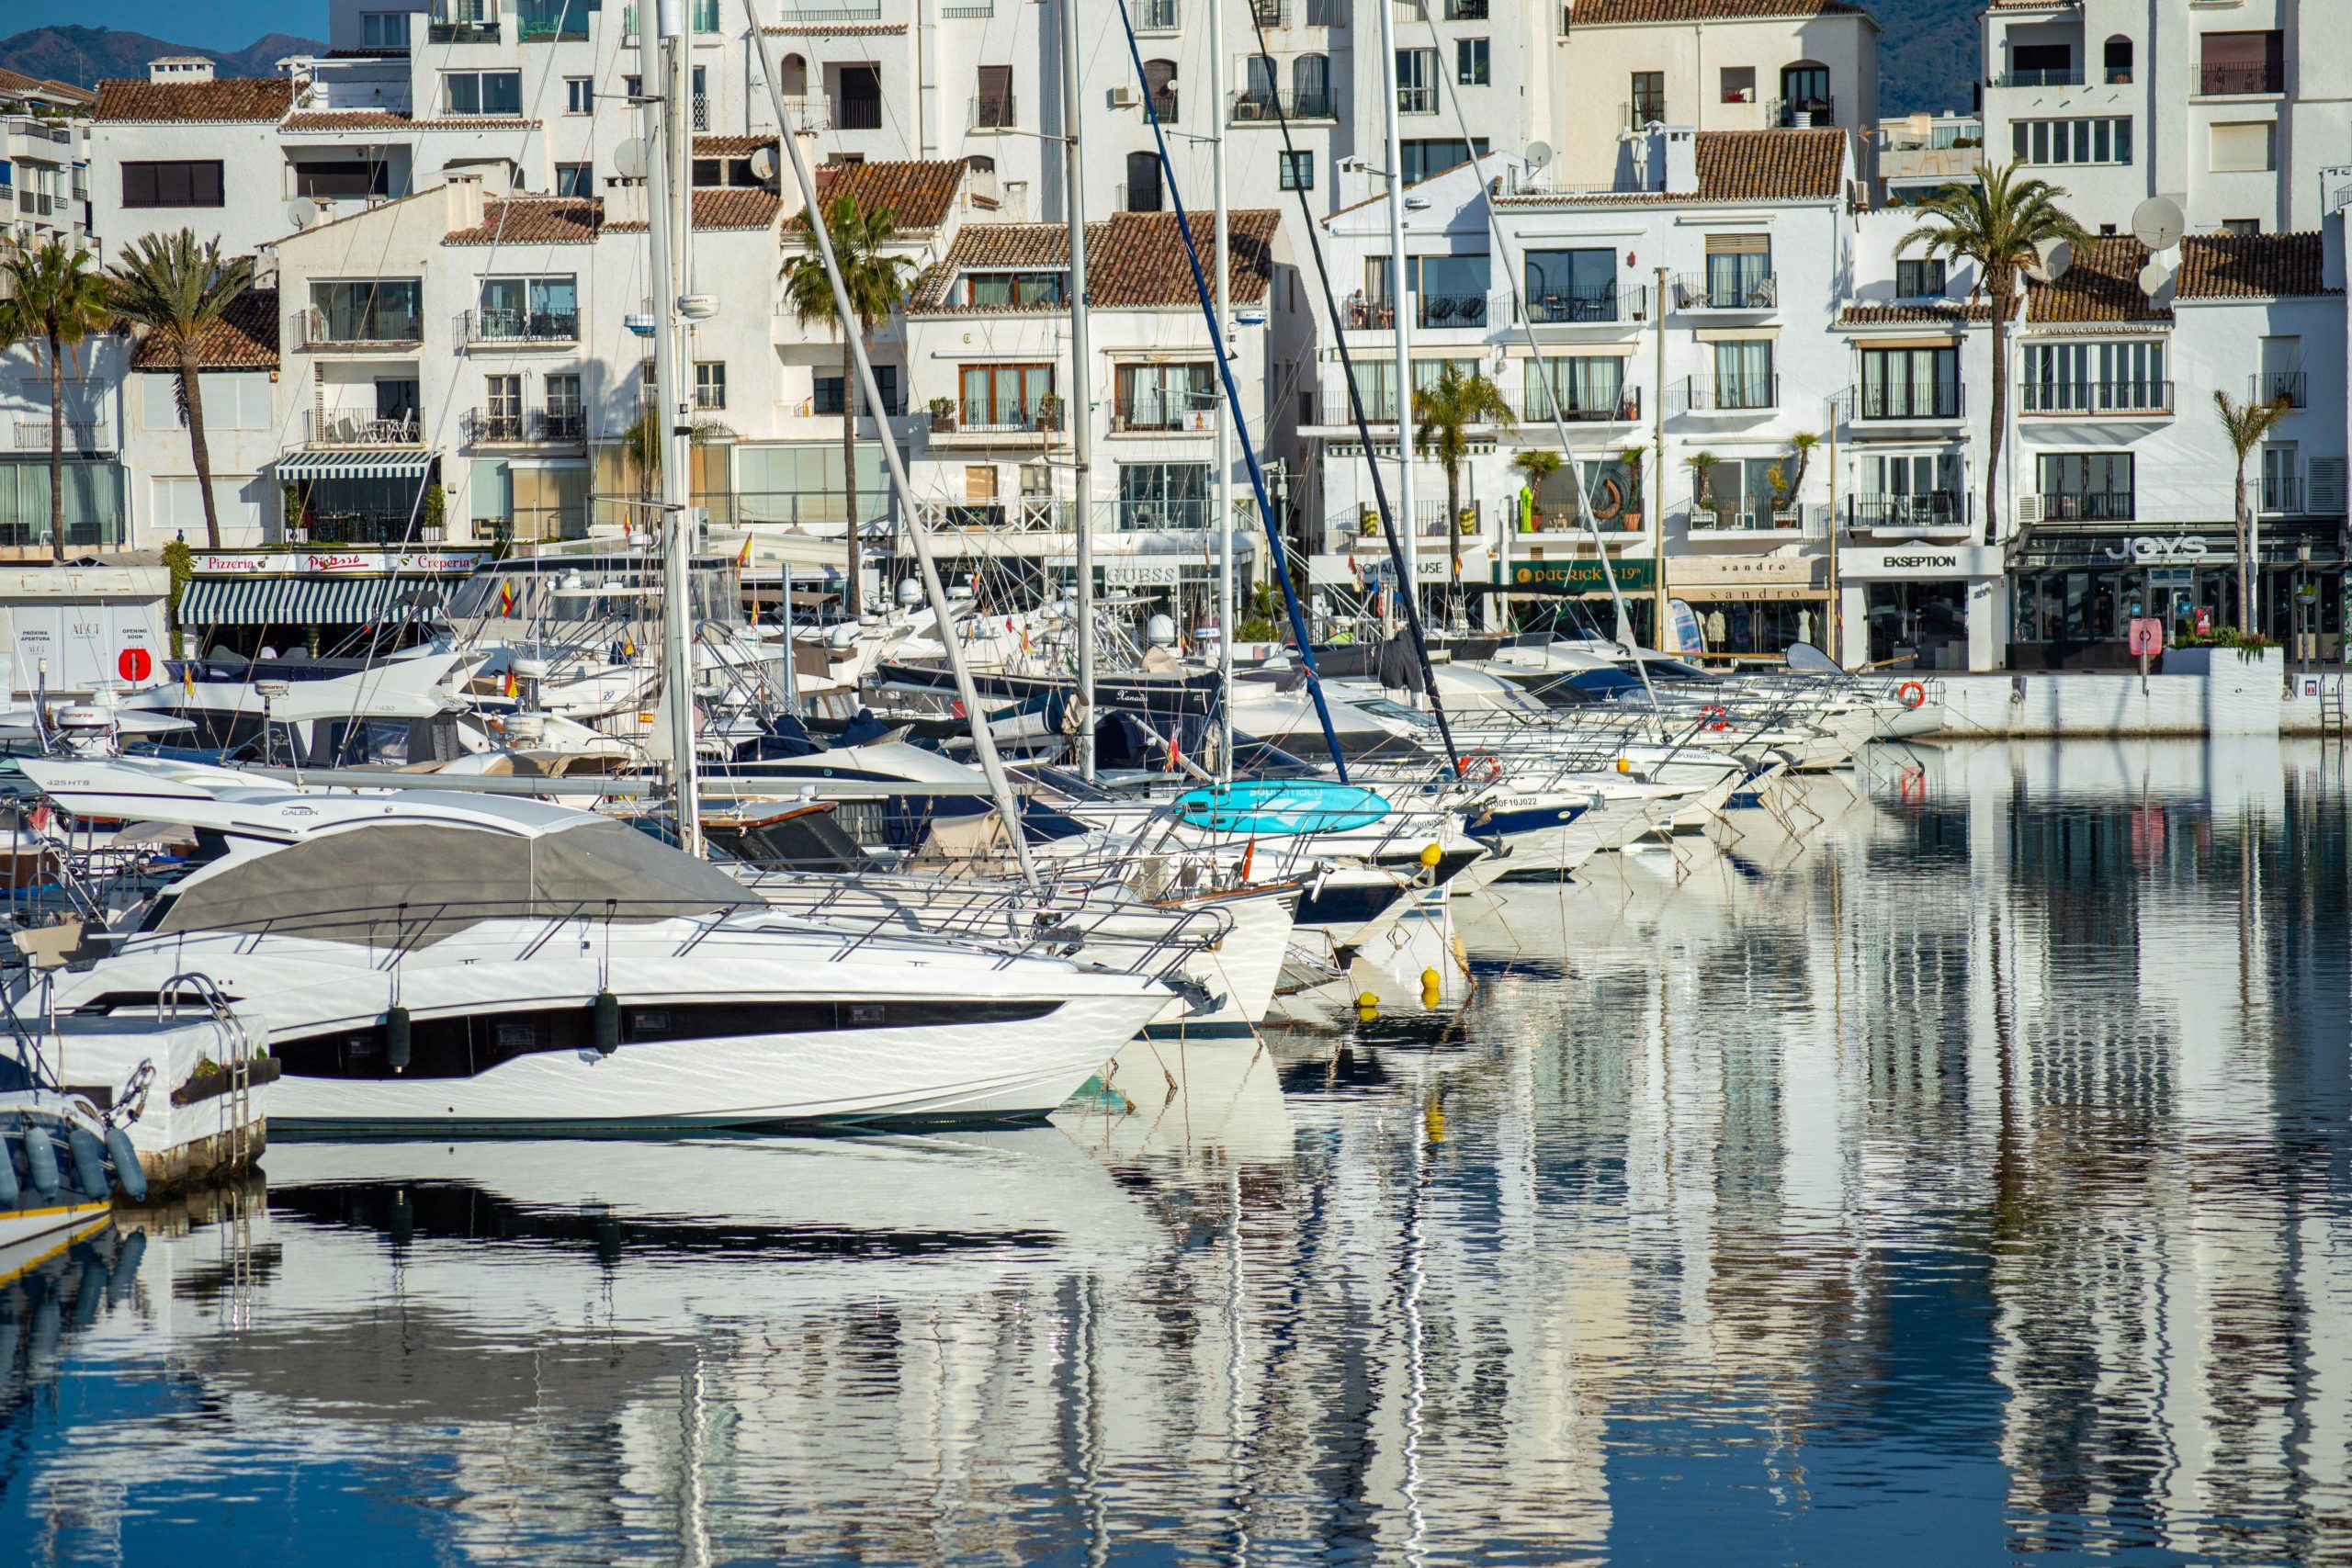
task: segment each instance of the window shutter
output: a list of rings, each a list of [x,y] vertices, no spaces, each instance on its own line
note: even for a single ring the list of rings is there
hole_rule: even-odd
[[[1766,232],[1746,232],[1742,233],[1708,234],[1705,238],[1705,253],[1710,255],[1724,254],[1769,254],[1770,247],[1770,234]]]
[[[2342,457],[2312,457],[2308,463],[2309,500],[2312,512],[2324,515],[2339,515],[2345,513],[2346,505],[2346,458]]]

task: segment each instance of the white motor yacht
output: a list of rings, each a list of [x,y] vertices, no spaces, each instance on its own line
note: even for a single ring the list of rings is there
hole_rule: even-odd
[[[187,872],[127,908],[52,984],[55,1009],[101,1013],[153,1009],[173,976],[198,971],[265,1022],[282,1075],[274,1089],[273,1130],[580,1132],[818,1122],[1015,1120],[1050,1112],[1166,1006],[1171,992],[1155,979],[1052,959],[1037,939],[985,945],[814,924],[770,910],[734,877],[616,821],[533,801],[416,791],[396,795],[313,794],[229,784],[209,772],[128,760],[25,762],[26,772],[55,803],[81,816],[170,822],[194,829],[198,849]]]

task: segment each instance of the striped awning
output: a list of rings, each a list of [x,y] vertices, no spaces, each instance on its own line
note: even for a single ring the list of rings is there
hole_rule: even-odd
[[[282,455],[275,468],[280,480],[301,481],[344,479],[423,479],[435,456],[430,451],[393,450],[307,450]]]
[[[436,607],[448,584],[443,580],[420,576],[334,578],[288,575],[248,578],[198,578],[191,581],[182,598],[177,618],[183,626],[356,626],[399,618],[423,609]],[[431,592],[432,604],[417,604],[420,590]]]

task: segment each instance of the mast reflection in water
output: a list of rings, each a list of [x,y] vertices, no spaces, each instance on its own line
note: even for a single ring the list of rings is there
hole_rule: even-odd
[[[1585,889],[1498,886],[1462,911],[1480,993],[1450,1026],[1385,1021],[1250,1042],[1130,1046],[1103,1089],[1039,1130],[924,1137],[278,1146],[264,1200],[141,1216],[24,1269],[0,1289],[0,1532],[33,1562],[1984,1562],[2007,1554],[2185,1563],[2311,1562],[2352,1551],[2352,1163],[2347,1157],[2346,799],[2336,753],[2076,745],[1882,756],[1859,785],[1821,779],[1735,844],[1618,856]]]

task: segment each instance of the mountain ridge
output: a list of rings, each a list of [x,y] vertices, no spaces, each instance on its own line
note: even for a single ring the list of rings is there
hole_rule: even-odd
[[[221,76],[250,77],[274,75],[276,61],[290,54],[324,52],[323,42],[281,32],[267,33],[242,50],[225,51],[179,44],[138,32],[73,25],[50,25],[25,30],[0,40],[0,66],[31,76],[89,87],[105,79],[146,79],[148,62],[167,55],[198,56],[211,60]]]

